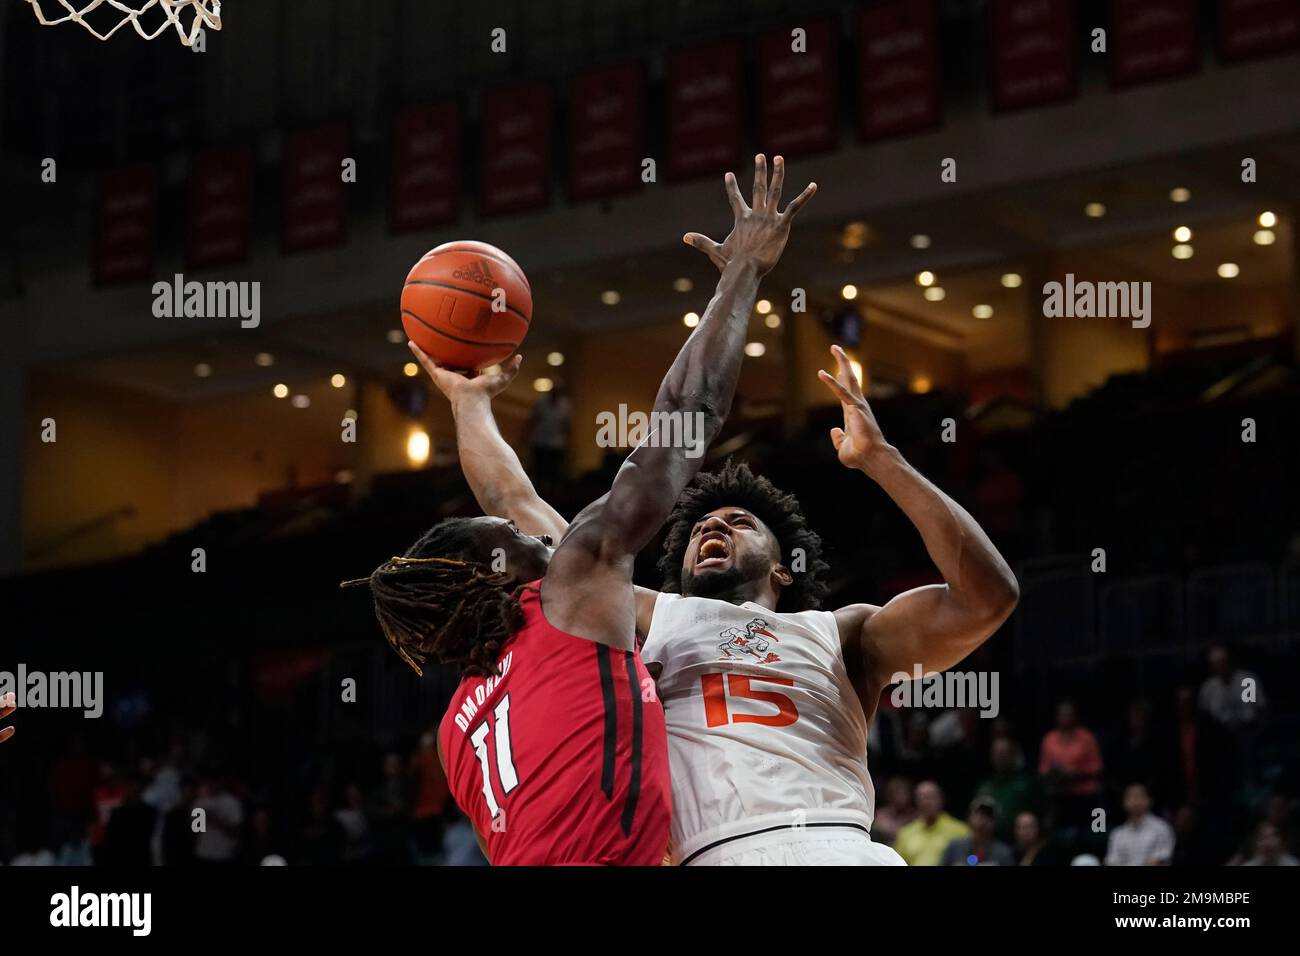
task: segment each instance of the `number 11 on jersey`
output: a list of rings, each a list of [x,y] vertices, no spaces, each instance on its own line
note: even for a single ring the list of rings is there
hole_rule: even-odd
[[[482,771],[482,790],[492,817],[496,817],[500,810],[491,777],[487,739],[495,722],[494,742],[498,778],[504,795],[508,795],[519,783],[512,756],[509,720],[509,694],[507,693],[493,710],[493,716],[487,719],[474,730],[470,737]]]

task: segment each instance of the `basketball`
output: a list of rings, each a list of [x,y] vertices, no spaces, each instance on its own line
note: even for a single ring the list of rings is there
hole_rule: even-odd
[[[531,289],[525,273],[511,257],[491,244],[472,241],[457,241],[438,246],[423,256],[409,272],[401,296],[401,318],[408,337],[440,365],[459,370],[479,370],[498,363],[516,351],[527,333],[532,317]]]

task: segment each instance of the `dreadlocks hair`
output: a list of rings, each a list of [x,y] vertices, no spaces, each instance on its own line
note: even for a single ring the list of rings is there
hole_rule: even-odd
[[[657,565],[664,576],[663,591],[681,594],[682,565],[693,526],[707,513],[726,506],[740,506],[760,519],[775,535],[783,562],[789,565],[796,548],[802,552],[805,570],[793,573],[794,582],[781,591],[777,611],[799,611],[819,608],[829,589],[823,578],[830,568],[822,558],[821,538],[811,530],[796,498],[779,490],[766,478],[753,473],[747,464],[729,458],[721,470],[711,473],[701,473],[682,494],[668,520],[662,555]]]
[[[344,582],[343,587],[368,585],[373,597],[375,612],[390,647],[421,676],[428,657],[458,668],[462,676],[490,676],[497,673],[497,654],[504,643],[524,622],[518,599],[521,588],[509,573],[494,572],[476,559],[479,553],[470,518],[448,518],[431,528],[402,556],[383,562],[368,578]]]

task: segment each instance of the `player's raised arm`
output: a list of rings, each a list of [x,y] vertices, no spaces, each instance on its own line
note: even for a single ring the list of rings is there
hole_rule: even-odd
[[[16,711],[16,696],[12,691],[8,694],[0,697],[0,719],[7,717]],[[14,727],[10,727],[0,728],[0,742],[5,741],[14,734]]]
[[[723,270],[714,296],[666,374],[656,397],[648,436],[628,457],[614,479],[610,492],[578,515],[552,561],[542,592],[548,615],[558,627],[590,637],[597,632],[623,634],[629,642],[633,633],[633,601],[630,587],[625,598],[611,599],[610,586],[630,581],[632,558],[659,530],[679,496],[701,466],[705,449],[718,433],[730,409],[737,382],[750,317],[761,277],[776,264],[785,246],[794,215],[817,189],[813,183],[782,212],[778,210],[785,169],[783,160],[777,156],[770,185],[764,155],[756,157],[752,205],[745,204],[734,174],[726,174],[726,192],[736,220],[730,234],[719,244],[698,233],[689,233],[683,240],[708,255]],[[604,589],[604,601],[589,600],[595,589]]]
[[[821,370],[819,377],[843,404],[845,427],[833,429],[830,436],[842,464],[861,471],[879,484],[916,527],[945,583],[914,588],[893,598],[882,607],[858,603],[835,611],[845,648],[856,644],[865,653],[872,678],[881,686],[891,683],[894,673],[911,673],[918,663],[924,671],[941,671],[956,664],[988,638],[1008,617],[1018,601],[1018,585],[1008,565],[972,516],[912,467],[895,448],[886,442],[842,348],[831,349],[839,367],[837,376]]]
[[[467,482],[484,514],[512,519],[523,534],[549,537],[558,542],[569,525],[558,512],[539,496],[515,452],[501,435],[492,412],[491,400],[508,386],[519,370],[523,356],[515,355],[496,368],[472,376],[442,367],[412,342],[409,346],[438,389],[449,400],[455,422],[459,461]]]

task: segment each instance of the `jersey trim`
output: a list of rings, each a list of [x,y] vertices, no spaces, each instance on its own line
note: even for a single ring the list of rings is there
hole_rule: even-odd
[[[632,708],[632,719],[633,733],[629,790],[625,802],[621,820],[622,829],[625,835],[629,835],[640,795],[642,767],[642,723],[643,719],[641,698],[634,654],[628,653],[625,657]]]
[[[687,865],[703,853],[729,843],[750,837],[785,830],[798,830],[814,828],[852,828],[870,834],[869,828],[859,823],[843,822],[793,823],[777,825],[754,830],[720,839],[698,848],[681,861],[680,865]]]
[[[617,703],[614,686],[610,648],[604,644],[595,643],[595,647],[599,670],[604,712],[604,726],[601,788],[607,799],[612,799],[614,786],[617,737]]]

